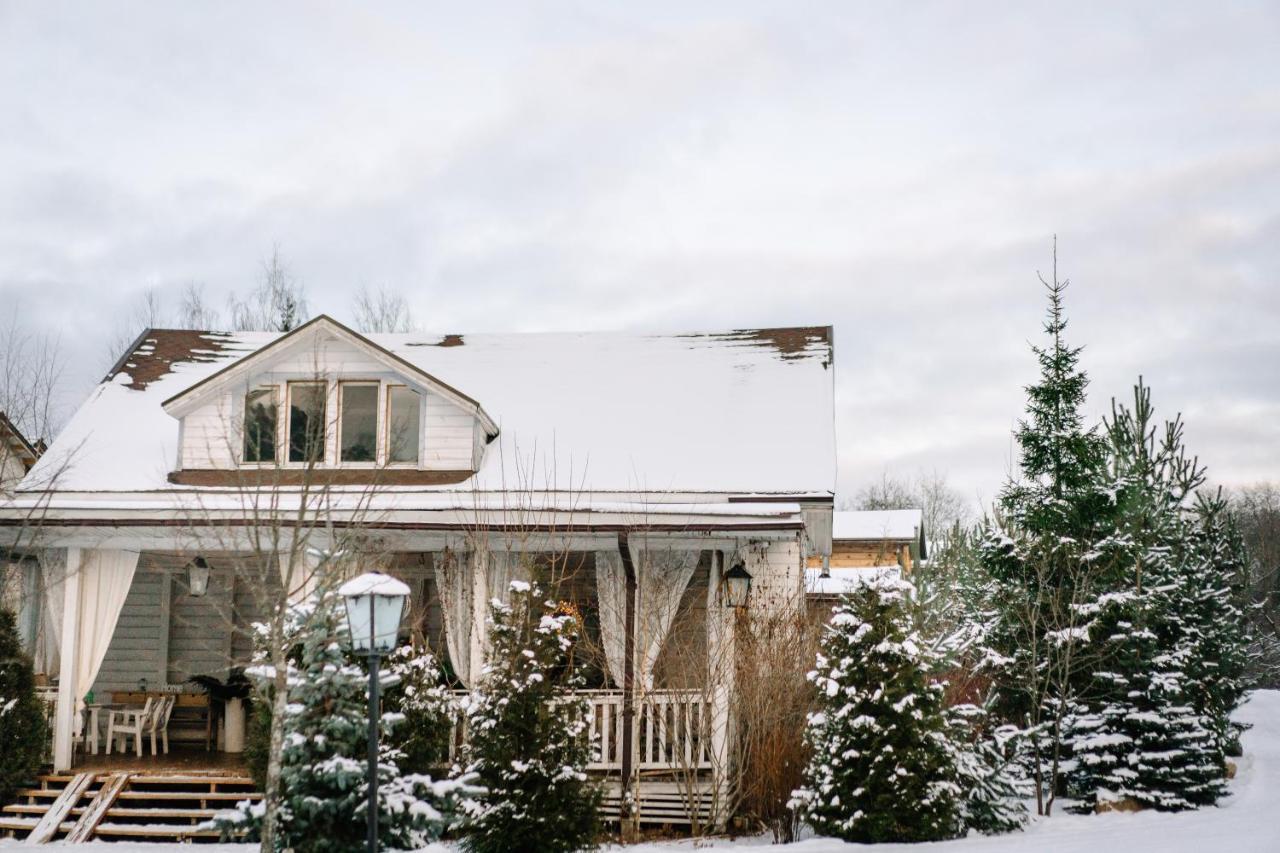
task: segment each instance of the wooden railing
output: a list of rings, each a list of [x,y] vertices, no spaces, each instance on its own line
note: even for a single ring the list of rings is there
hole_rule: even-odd
[[[639,697],[633,735],[635,770],[699,770],[712,768],[710,747],[711,715],[709,704],[701,690],[655,691]],[[589,734],[592,745],[592,757],[587,769],[609,772],[622,770],[624,697],[621,691],[593,690],[580,694],[587,698]],[[460,718],[454,744],[459,746],[466,737],[465,724]],[[465,699],[466,693],[458,693],[459,699]]]

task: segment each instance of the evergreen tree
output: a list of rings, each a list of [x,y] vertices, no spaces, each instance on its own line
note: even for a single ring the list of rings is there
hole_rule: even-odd
[[[590,755],[586,699],[572,692],[582,686],[575,668],[566,664],[575,636],[582,628],[574,617],[551,601],[543,601],[540,589],[522,581],[512,581],[509,603],[494,600],[491,606],[490,657],[466,713],[470,734],[468,771],[474,773],[485,792],[463,841],[464,849],[477,853],[566,852],[591,848],[598,830],[599,786],[589,780],[585,771]]]
[[[43,759],[48,736],[43,705],[35,691],[35,682],[32,662],[21,647],[14,613],[0,607],[0,749],[4,757],[0,764],[0,802],[8,800],[19,787],[31,782]]]
[[[793,804],[817,833],[857,842],[918,842],[956,837],[963,830],[962,795],[951,732],[943,707],[943,685],[930,682],[929,673],[939,661],[913,628],[907,601],[913,591],[910,584],[886,576],[845,597],[835,608],[811,679],[817,687],[818,710],[810,715],[806,735],[812,755],[802,788],[795,792]]]
[[[395,722],[392,742],[402,753],[400,764],[403,771],[417,773],[438,772],[449,764],[450,745],[457,713],[454,699],[444,680],[443,669],[429,649],[406,645],[396,650],[391,659],[390,668],[393,678],[386,692],[386,706],[403,718]]]
[[[367,785],[368,675],[343,649],[347,636],[345,608],[333,592],[321,592],[307,606],[293,608],[290,630],[300,645],[299,663],[289,678],[290,692],[282,758],[278,847],[309,853],[340,853],[364,847],[366,831]],[[413,849],[437,838],[454,823],[454,815],[468,804],[467,797],[476,791],[467,779],[435,781],[425,775],[402,775],[399,768],[400,752],[389,744],[390,728],[399,715],[383,714],[378,767],[379,845],[386,849]],[[261,823],[261,810],[248,804],[233,815],[221,817],[217,825],[226,832],[247,831],[251,840]]]
[[[973,704],[959,704],[946,709],[951,732],[951,750],[961,793],[960,811],[964,827],[985,834],[1005,833],[1020,829],[1026,824],[1028,814],[1025,803],[1030,790],[1025,774],[1018,763],[1017,740],[1021,733],[1013,726],[998,726],[993,731],[987,712]]]

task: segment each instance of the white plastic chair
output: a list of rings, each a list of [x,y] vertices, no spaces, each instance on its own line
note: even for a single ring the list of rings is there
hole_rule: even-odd
[[[155,708],[146,729],[150,737],[152,752],[153,756],[158,754],[157,749],[157,733],[161,737],[165,754],[169,754],[169,742],[167,728],[172,712],[176,703],[176,696],[170,695],[159,700]]]
[[[127,751],[124,745],[124,737],[133,734],[137,756],[141,757],[143,753],[142,737],[147,724],[152,718],[156,705],[156,699],[149,697],[142,708],[133,708],[111,711],[108,723],[106,754],[111,754],[115,741],[119,738],[119,751],[123,753]]]

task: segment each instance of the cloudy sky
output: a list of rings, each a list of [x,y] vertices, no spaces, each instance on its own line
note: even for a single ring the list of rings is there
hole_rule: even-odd
[[[1005,475],[1044,302],[1036,271],[1050,273],[1052,236],[1058,234],[1060,274],[1070,278],[1071,339],[1084,345],[1096,414],[1145,374],[1161,411],[1185,413],[1189,440],[1220,483],[1280,477],[1280,8],[1274,3],[757,3],[375,4],[44,4],[0,2],[0,308],[17,305],[29,326],[61,334],[69,364],[65,406],[71,407],[108,365],[108,342],[149,287],[176,303],[181,286],[198,281],[215,304],[251,285],[275,243],[306,287],[312,309],[348,319],[353,289],[386,286],[405,294],[422,329],[443,332],[608,329],[684,330],[816,323],[835,326],[841,496],[882,475],[939,470],[968,495],[988,501]]]

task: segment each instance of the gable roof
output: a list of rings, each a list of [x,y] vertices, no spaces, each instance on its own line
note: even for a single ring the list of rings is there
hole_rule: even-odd
[[[687,334],[569,333],[435,335],[419,333],[358,336],[393,359],[399,372],[411,368],[483,402],[502,431],[486,449],[480,472],[466,483],[431,486],[422,491],[452,491],[693,492],[831,497],[835,484],[833,345],[829,326]],[[172,492],[176,487],[167,480],[176,458],[180,423],[163,408],[285,338],[281,333],[151,330],[84,402],[38,465],[59,472],[56,487],[63,492]]]
[[[837,511],[833,512],[832,531],[832,541],[913,542],[918,543],[921,558],[925,557],[926,535],[922,509],[901,509],[897,510],[877,510]]]
[[[490,440],[498,434],[497,425],[477,401],[410,362],[326,315],[321,314],[273,340],[251,354],[231,363],[164,401],[161,405],[171,416],[180,417],[201,400],[251,373],[262,362],[309,338],[327,335],[350,344],[395,372],[412,378],[476,415]],[[203,333],[186,331],[186,335],[198,335]],[[169,334],[164,339],[171,340],[175,335]]]

